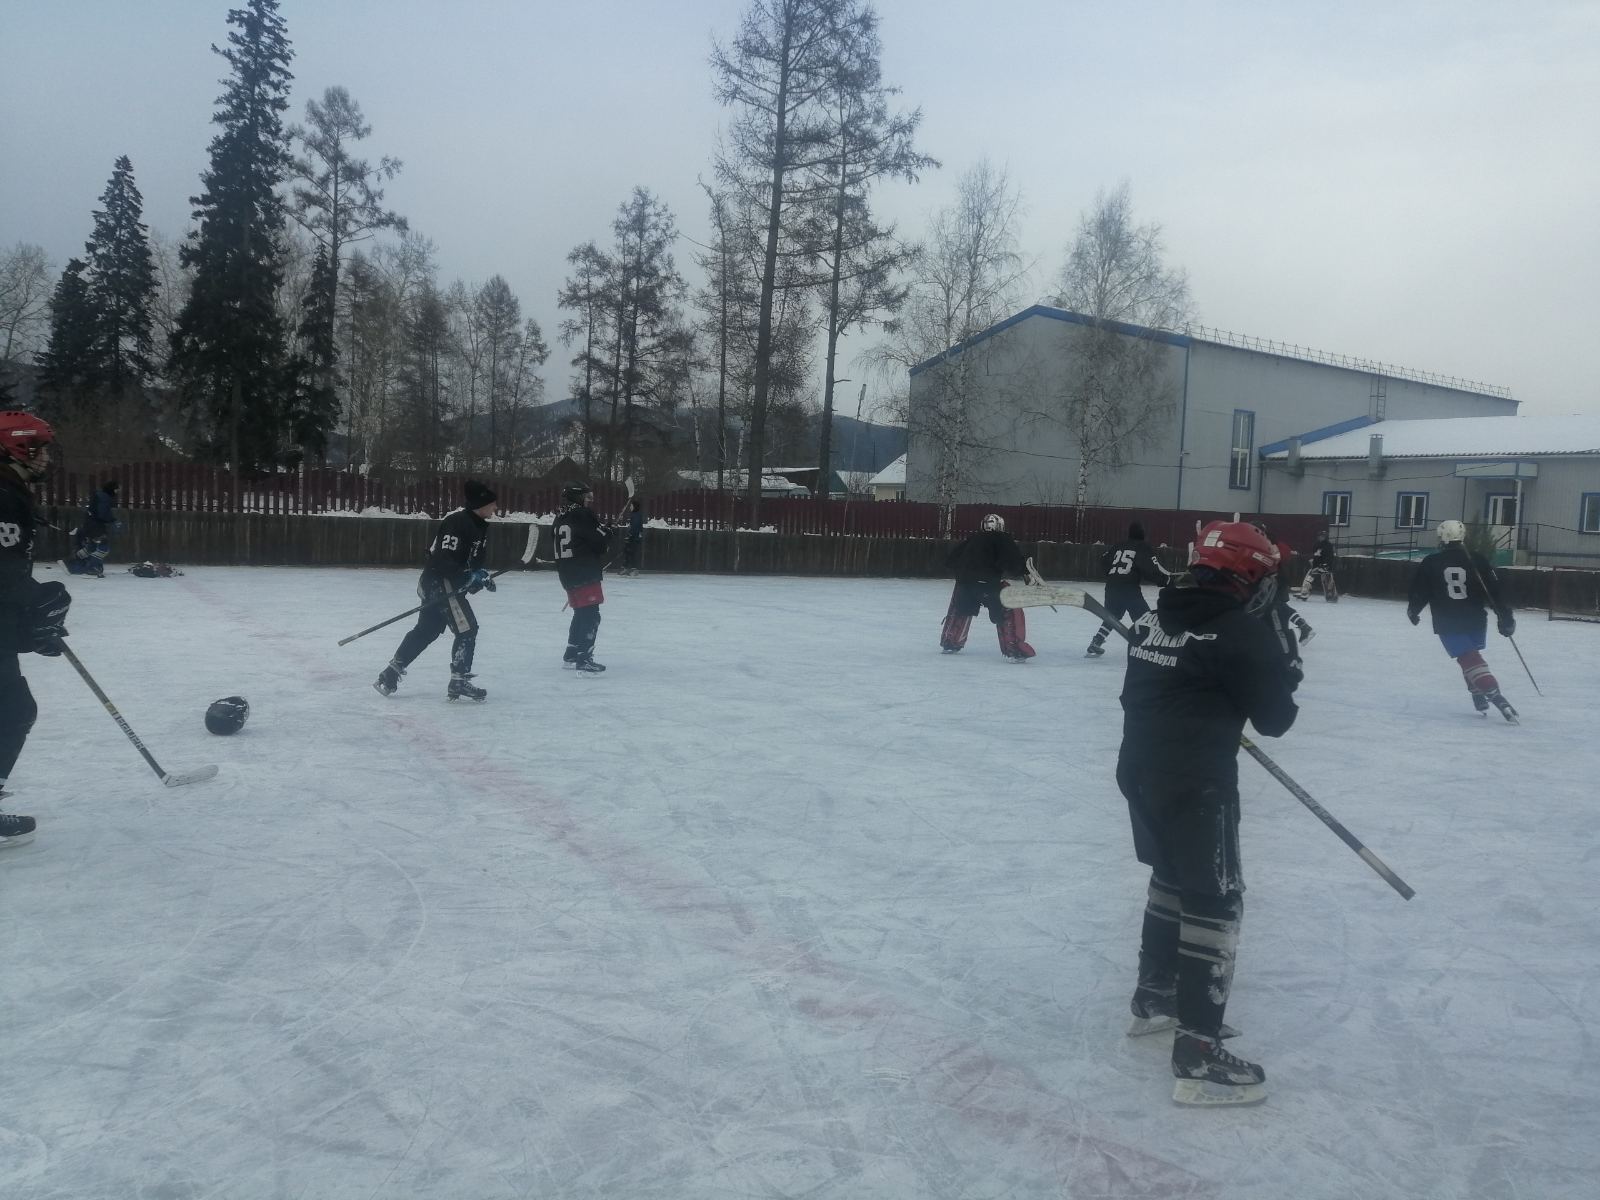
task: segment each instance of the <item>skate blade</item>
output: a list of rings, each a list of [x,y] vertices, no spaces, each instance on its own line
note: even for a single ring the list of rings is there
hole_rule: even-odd
[[[1173,1091],[1173,1101],[1180,1105],[1201,1107],[1206,1106],[1246,1106],[1260,1104],[1267,1098],[1265,1084],[1221,1084],[1205,1080],[1177,1079]]]
[[[1158,1016],[1147,1018],[1132,1018],[1127,1031],[1127,1037],[1135,1038],[1174,1030],[1178,1023],[1176,1016]],[[1230,1025],[1223,1024],[1218,1036],[1223,1041],[1239,1036],[1239,1031]]]
[[[35,835],[35,831],[30,832],[0,839],[0,850],[24,845],[33,842]]]

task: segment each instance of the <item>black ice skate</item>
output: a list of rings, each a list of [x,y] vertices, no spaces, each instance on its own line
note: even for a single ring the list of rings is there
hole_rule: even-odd
[[[1085,657],[1096,657],[1105,655],[1103,643],[1100,639],[1096,638],[1091,641],[1086,649]]]
[[[1291,617],[1291,621],[1296,627],[1298,634],[1299,645],[1306,645],[1315,635],[1315,631],[1305,620],[1296,614]]]
[[[573,646],[569,646],[564,652],[563,659],[564,666],[571,666],[576,664],[579,660],[581,656],[581,652]]]
[[[1495,690],[1487,693],[1487,699],[1496,707],[1507,722],[1514,725],[1519,724],[1519,713],[1499,691]]]
[[[1136,1038],[1175,1029],[1178,1025],[1175,989],[1163,989],[1140,985],[1136,989],[1130,1005],[1132,1016],[1127,1032],[1127,1037]],[[1223,1024],[1220,1034],[1221,1039],[1228,1039],[1238,1036],[1238,1031],[1229,1025]]]
[[[477,702],[481,702],[487,699],[487,690],[471,684],[472,673],[453,674],[447,689],[447,699],[453,701],[461,699],[467,699]]]
[[[1172,1057],[1172,1070],[1176,1080],[1172,1097],[1176,1103],[1187,1105],[1247,1105],[1261,1103],[1266,1097],[1264,1069],[1233,1054],[1222,1046],[1221,1040],[1181,1028],[1174,1039]]]
[[[33,840],[36,827],[35,819],[31,816],[6,814],[0,813],[0,849],[26,844]]]
[[[1472,695],[1472,700],[1476,711],[1480,714],[1486,714],[1490,707],[1490,703],[1488,698],[1484,693],[1474,692]]]
[[[392,660],[390,664],[383,669],[373,685],[378,692],[386,697],[393,695],[398,688],[401,676],[405,673],[405,668],[399,665],[396,660]]]
[[[575,664],[576,670],[581,673],[590,674],[596,674],[603,673],[606,669],[604,665],[598,663],[591,657],[586,656],[578,659]]]

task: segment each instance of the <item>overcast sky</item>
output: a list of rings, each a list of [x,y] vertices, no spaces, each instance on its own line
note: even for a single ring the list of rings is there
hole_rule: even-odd
[[[911,236],[951,197],[956,176],[983,156],[1008,169],[1027,206],[1023,247],[1040,262],[1029,299],[1048,296],[1078,216],[1100,189],[1128,181],[1138,218],[1163,225],[1170,262],[1187,269],[1201,321],[1207,326],[1509,387],[1529,414],[1600,413],[1594,346],[1600,309],[1600,2],[1558,0],[1107,4],[1059,0],[878,0],[887,79],[924,113],[922,148],[945,164],[916,188],[898,188],[881,202]],[[282,0],[294,57],[293,120],[329,85],[348,87],[375,129],[363,151],[405,161],[387,200],[436,244],[442,282],[503,274],[551,341],[550,399],[567,390],[555,299],[570,248],[590,238],[606,244],[614,211],[637,183],[666,200],[685,235],[705,240],[707,222],[699,189],[724,112],[712,100],[708,50],[734,34],[746,0]],[[39,242],[59,267],[80,249],[116,156],[130,155],[150,226],[171,238],[186,233],[226,63],[209,49],[225,39],[227,0],[0,0],[0,245]],[[680,243],[679,264],[692,279],[691,247]]]

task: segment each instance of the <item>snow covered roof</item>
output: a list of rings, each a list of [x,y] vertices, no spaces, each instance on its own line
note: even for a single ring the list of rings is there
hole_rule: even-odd
[[[1494,416],[1380,421],[1317,438],[1313,433],[1302,440],[1301,457],[1311,459],[1343,459],[1366,458],[1371,436],[1381,434],[1383,457],[1439,458],[1517,455],[1561,455],[1600,454],[1600,414],[1565,416]],[[1262,448],[1264,456],[1273,460],[1287,457],[1287,443],[1281,442]]]
[[[869,486],[892,485],[903,485],[906,481],[906,455],[902,454],[879,472],[869,482]]]

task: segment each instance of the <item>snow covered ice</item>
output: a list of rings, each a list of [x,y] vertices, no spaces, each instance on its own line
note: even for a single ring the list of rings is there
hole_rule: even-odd
[[[1260,1109],[1197,1112],[1172,1105],[1167,1036],[1125,1039],[1144,886],[1113,777],[1122,655],[1083,658],[1095,620],[1080,610],[1028,610],[1032,663],[1007,665],[981,616],[963,654],[938,652],[948,582],[662,576],[609,582],[595,680],[560,668],[568,617],[549,574],[512,575],[478,598],[481,705],[446,702],[447,639],[427,650],[390,700],[370,688],[409,620],[338,649],[336,640],[413,604],[415,571],[190,568],[181,579],[73,581],[72,645],[167,771],[220,764],[211,783],[164,789],[65,662],[23,659],[42,714],[13,779],[9,808],[40,819],[36,842],[0,852],[4,940],[0,1193],[6,1200],[599,1197],[1007,1198],[1574,1200],[1600,1195],[1600,926],[1596,922],[1595,685],[1600,629],[1523,614],[1518,639],[1546,694],[1536,696],[1503,638],[1486,652],[1523,725],[1474,715],[1456,667],[1395,602],[1313,600],[1300,724],[1265,749],[1418,892],[1407,904],[1256,764],[1240,759],[1247,903],[1230,1019],[1240,1052],[1266,1065],[1270,1098]],[[233,693],[251,701],[249,724],[231,739],[205,733],[205,706]]]

